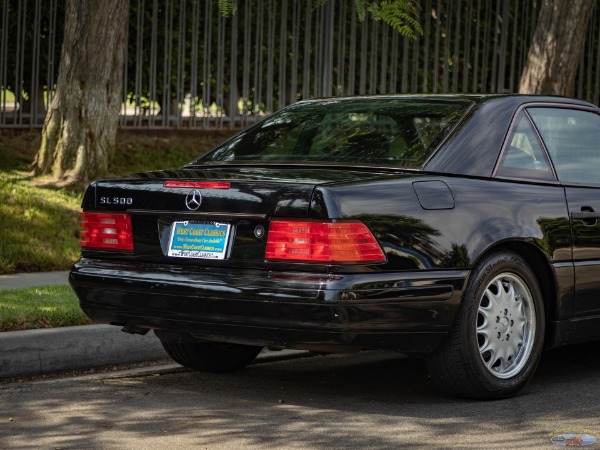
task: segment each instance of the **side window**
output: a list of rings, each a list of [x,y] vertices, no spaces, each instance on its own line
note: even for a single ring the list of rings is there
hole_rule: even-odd
[[[543,150],[538,140],[530,122],[526,115],[522,112],[517,116],[516,123],[512,130],[501,158],[496,175],[504,177],[524,178],[528,178],[540,180],[555,180]]]
[[[581,110],[558,108],[529,108],[528,111],[547,148],[559,179],[564,182],[589,183],[600,184],[600,116],[594,112]]]

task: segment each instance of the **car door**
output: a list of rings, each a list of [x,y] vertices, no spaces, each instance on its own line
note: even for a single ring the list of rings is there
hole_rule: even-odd
[[[600,116],[596,110],[583,108],[547,107],[528,107],[527,111],[538,130],[551,158],[558,178],[564,187],[570,216],[572,239],[572,253],[575,275],[575,295],[573,315],[574,318],[600,315]]]

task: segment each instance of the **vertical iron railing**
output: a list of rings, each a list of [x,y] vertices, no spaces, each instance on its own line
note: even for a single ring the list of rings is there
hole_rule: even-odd
[[[330,0],[315,9],[313,0],[236,0],[237,13],[229,18],[221,17],[216,0],[129,0],[131,4],[123,85],[124,99],[120,122],[122,128],[136,129],[187,128],[198,129],[242,127],[271,112],[300,99],[329,96],[398,93],[503,93],[516,91],[539,11],[539,0],[423,0],[419,2],[423,35],[414,41],[400,36],[386,25],[368,19],[361,23],[357,18],[354,0]],[[65,0],[0,0],[0,128],[39,127],[43,124],[46,109],[53,96],[59,61]],[[576,81],[575,96],[598,104],[600,100],[600,11],[597,7],[591,21]]]

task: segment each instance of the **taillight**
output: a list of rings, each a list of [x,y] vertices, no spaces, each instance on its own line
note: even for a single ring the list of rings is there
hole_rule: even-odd
[[[318,221],[272,220],[269,227],[265,256],[266,260],[283,260],[334,263],[366,263],[385,262],[385,256],[377,241],[365,224],[355,221],[322,222]]]
[[[81,215],[82,220],[80,224],[83,229],[80,234],[82,238],[81,245],[82,248],[88,248],[131,251],[134,249],[131,223],[131,219],[128,214],[118,213],[99,213],[83,212]]]

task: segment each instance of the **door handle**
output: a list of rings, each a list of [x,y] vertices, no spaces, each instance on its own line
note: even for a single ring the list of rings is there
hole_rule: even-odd
[[[573,211],[575,212],[571,212],[571,218],[575,220],[600,219],[600,212],[586,211],[577,212],[579,211]]]
[[[580,211],[571,211],[570,216],[572,220],[581,220],[585,225],[590,226],[595,226],[598,219],[600,219],[600,212],[596,212],[592,207],[586,206],[582,206]]]

